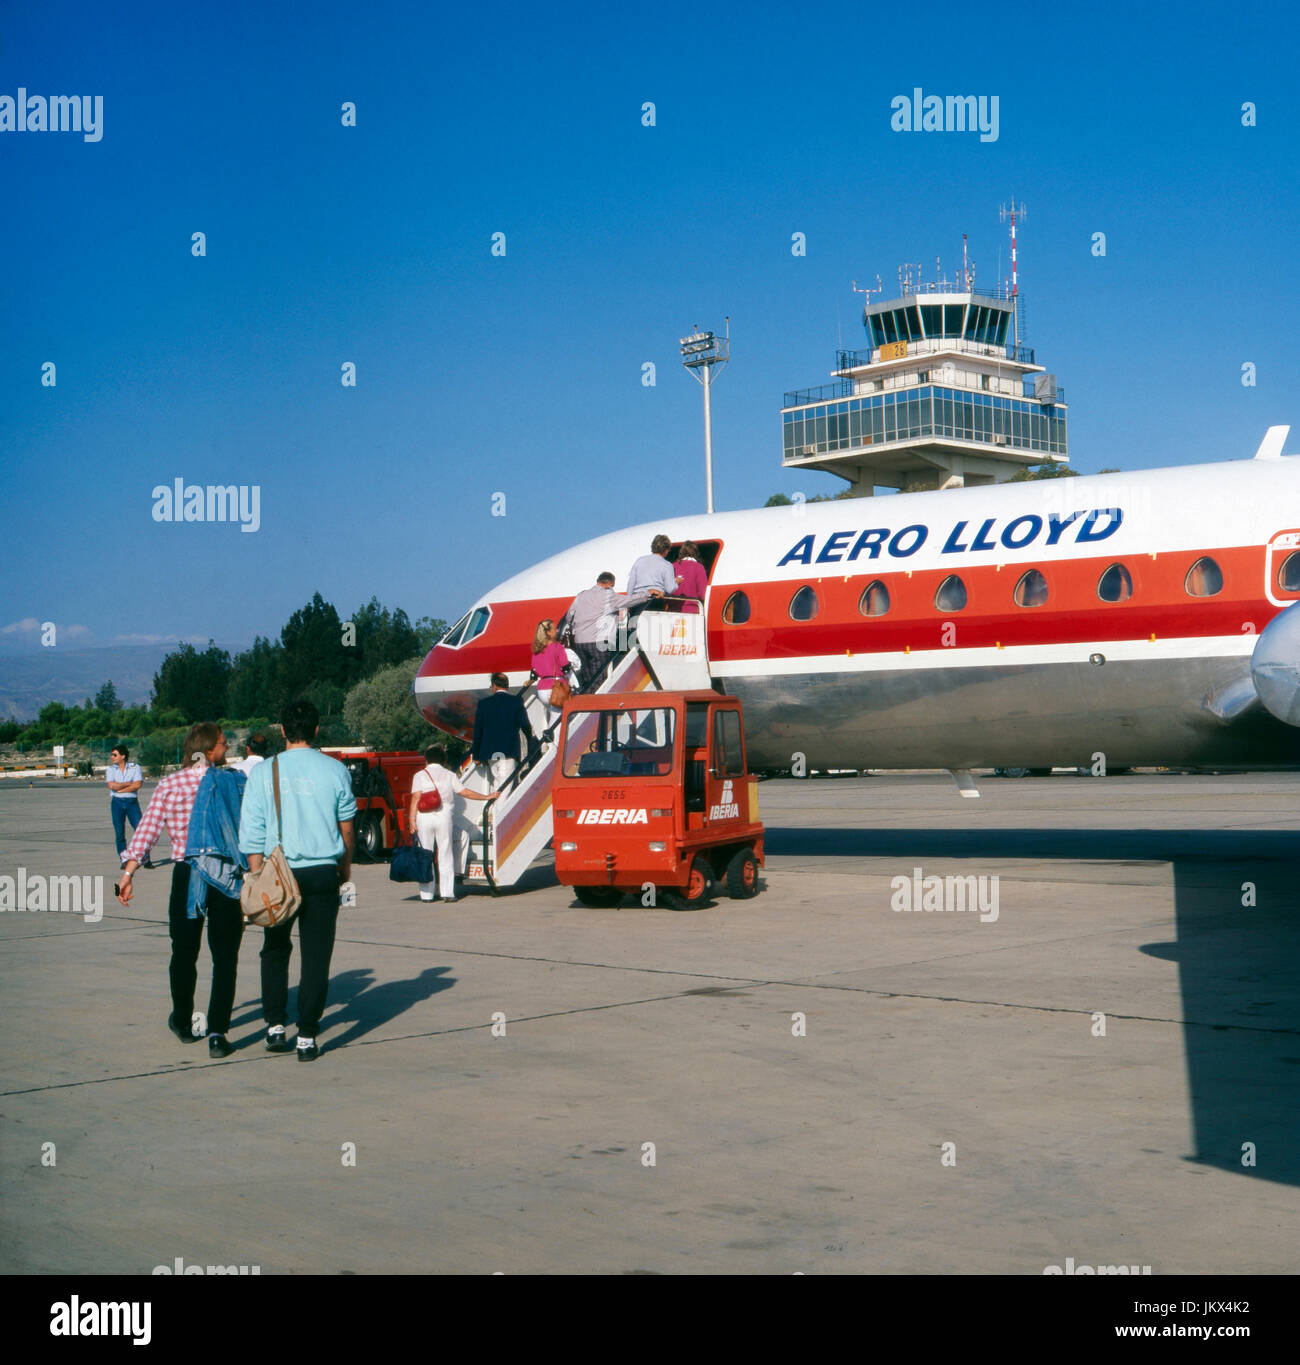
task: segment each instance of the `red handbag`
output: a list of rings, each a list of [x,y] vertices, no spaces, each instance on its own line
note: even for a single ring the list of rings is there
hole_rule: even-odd
[[[428,813],[442,809],[442,800],[440,794],[436,788],[419,793],[417,805],[417,812]]]

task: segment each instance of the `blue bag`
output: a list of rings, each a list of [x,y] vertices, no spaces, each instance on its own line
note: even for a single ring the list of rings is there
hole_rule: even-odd
[[[390,864],[389,879],[395,882],[431,883],[434,879],[434,852],[419,845],[413,833],[408,842],[394,848]]]

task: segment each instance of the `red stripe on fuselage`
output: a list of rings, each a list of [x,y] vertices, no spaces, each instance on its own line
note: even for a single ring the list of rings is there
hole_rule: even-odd
[[[1137,555],[1109,555],[1003,564],[958,564],[911,571],[882,562],[849,575],[816,575],[748,583],[713,582],[707,607],[709,657],[714,664],[759,658],[884,653],[940,648],[944,623],[955,624],[954,656],[963,648],[1037,646],[1101,640],[1203,638],[1258,632],[1281,610],[1265,597],[1266,550],[1262,545]],[[419,670],[423,677],[526,671],[531,665],[532,636],[540,619],[560,619],[572,598],[493,603],[490,625],[477,639],[458,649],[436,647]],[[1193,597],[1184,589],[1188,571],[1204,554],[1215,560],[1223,574],[1223,589],[1213,597]],[[1097,598],[1098,581],[1108,566],[1123,563],[1133,582],[1132,596],[1124,602],[1108,603]],[[1032,568],[1042,573],[1048,585],[1048,601],[1040,607],[1020,608],[1012,600],[1017,583]],[[960,576],[968,592],[967,606],[959,612],[941,612],[933,603],[938,587],[951,573]],[[884,583],[892,600],[888,614],[867,619],[858,610],[862,592],[874,579]],[[789,618],[790,599],[806,584],[817,592],[820,611],[810,622]],[[743,625],[724,625],[721,612],[737,590],[749,596],[751,619]]]
[[[1264,596],[1264,547],[1254,546],[1210,551],[1223,574],[1223,587],[1214,597],[1191,597],[1184,586],[1188,572],[1205,551],[1121,557],[1114,555],[1054,561],[952,566],[913,571],[891,570],[768,582],[745,587],[752,609],[749,623],[726,626],[721,617],[734,588],[717,587],[709,604],[708,650],[711,661],[856,653],[881,653],[942,647],[942,630],[949,621],[956,627],[952,648],[1040,646],[1102,640],[1202,637],[1242,634],[1247,622],[1258,633],[1278,611]],[[1103,602],[1096,593],[1100,576],[1115,562],[1125,565],[1133,582],[1132,596],[1124,602]],[[1048,589],[1047,601],[1039,607],[1018,607],[1012,597],[1018,582],[1032,568],[1044,575]],[[967,606],[960,611],[941,611],[933,603],[941,583],[955,573],[967,589]],[[892,601],[888,614],[864,618],[858,607],[864,589],[875,579],[885,584]],[[790,601],[804,584],[815,590],[821,607],[812,621],[790,621]]]

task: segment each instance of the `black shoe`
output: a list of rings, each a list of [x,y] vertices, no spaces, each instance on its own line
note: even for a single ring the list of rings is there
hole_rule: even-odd
[[[309,1046],[296,1048],[298,1061],[303,1062],[308,1062],[313,1061],[319,1056],[319,1049],[317,1044],[313,1043]]]
[[[452,896],[448,897],[442,897],[441,900],[445,903],[457,903],[459,897]]]
[[[208,1040],[209,1058],[223,1058],[228,1056],[234,1051],[233,1047],[226,1038],[224,1034],[210,1034]]]
[[[167,1025],[168,1029],[183,1043],[191,1043],[195,1041],[192,1031],[188,1029],[183,1029],[177,1025],[174,1012],[168,1016]]]
[[[273,1032],[268,1030],[265,1042],[265,1047],[268,1052],[277,1053],[282,1053],[290,1050],[294,1045],[285,1031]]]

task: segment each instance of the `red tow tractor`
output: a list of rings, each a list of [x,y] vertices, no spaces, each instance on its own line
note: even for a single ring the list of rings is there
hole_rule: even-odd
[[[764,831],[758,817],[757,778],[747,773],[741,701],[712,691],[646,692],[577,696],[565,704],[552,792],[556,874],[585,906],[610,908],[627,893],[642,897],[648,883],[672,908],[688,910],[707,904],[713,885],[724,885],[732,898],[749,898],[758,893]]]

